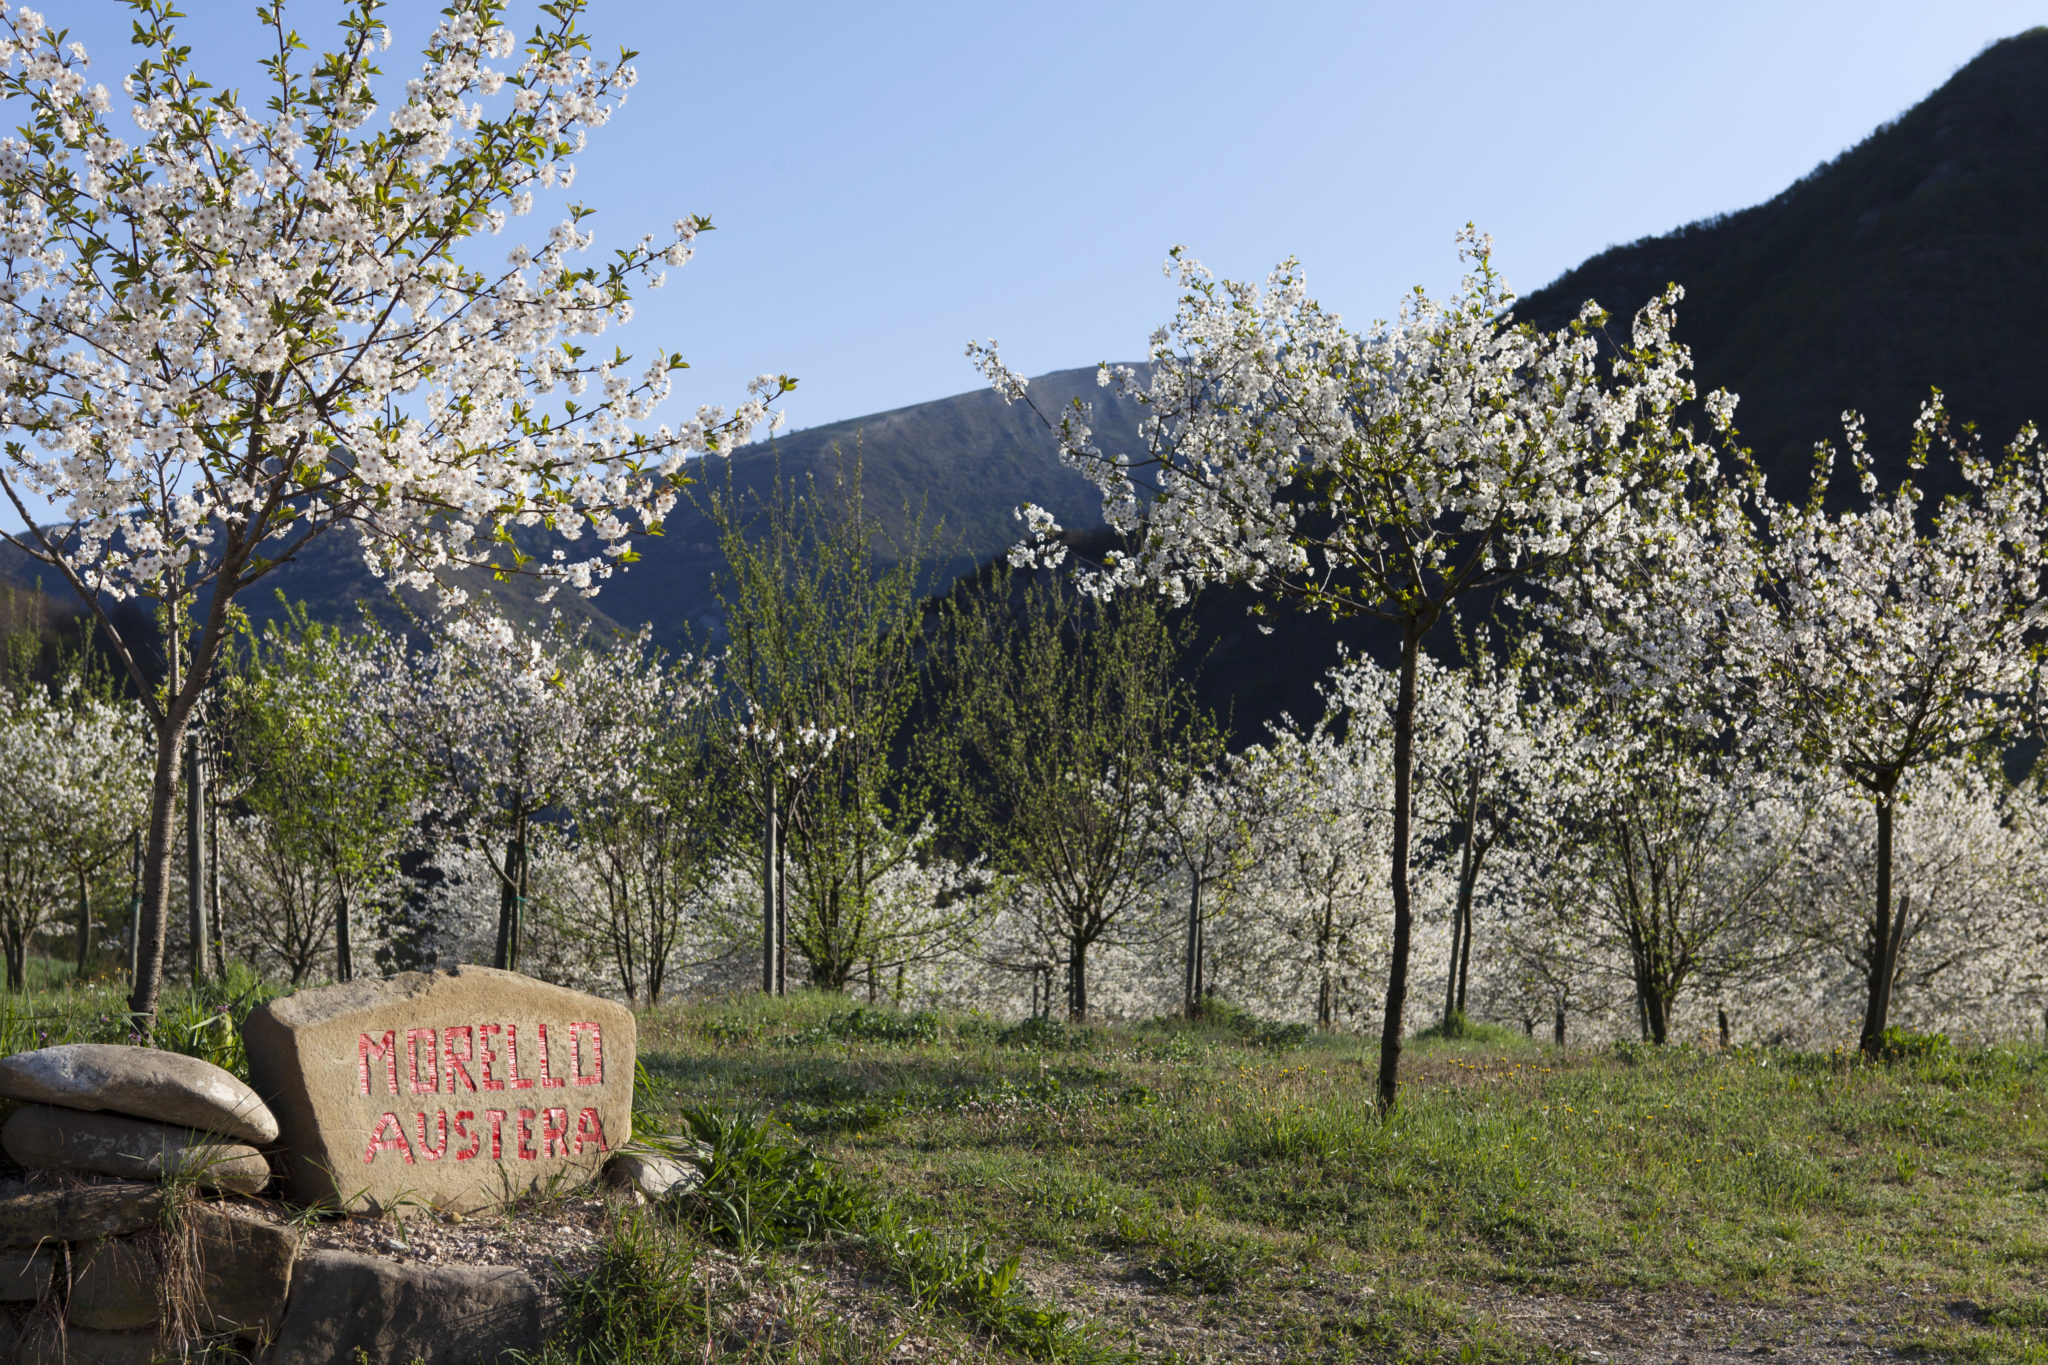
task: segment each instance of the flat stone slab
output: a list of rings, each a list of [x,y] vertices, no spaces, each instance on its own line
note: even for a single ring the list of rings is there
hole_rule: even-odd
[[[0,1302],[32,1302],[42,1299],[49,1292],[55,1258],[53,1253],[26,1253],[18,1252],[0,1253]]]
[[[507,1350],[538,1351],[542,1341],[542,1306],[539,1286],[528,1273],[508,1267],[432,1267],[340,1251],[312,1251],[301,1257],[288,1305],[265,1365],[324,1365],[358,1360],[358,1351],[373,1365],[459,1365],[494,1360]]]
[[[264,1337],[274,1332],[283,1319],[303,1236],[299,1231],[267,1222],[228,1205],[195,1205],[184,1210],[190,1236],[189,1248],[198,1289],[197,1314],[201,1331]]]
[[[132,1182],[116,1182],[17,1194],[0,1200],[0,1247],[34,1247],[47,1243],[92,1241],[101,1237],[122,1236],[161,1226],[166,1196],[162,1186]]]
[[[630,1009],[613,1002],[494,969],[463,965],[447,972],[411,973],[300,992],[251,1013],[243,1031],[255,1088],[278,1117],[293,1197],[301,1204],[379,1212],[405,1202],[467,1212],[495,1207],[529,1191],[588,1181],[630,1137],[637,1025]]]
[[[46,1321],[32,1325],[22,1336],[11,1359],[19,1365],[151,1365],[160,1359],[157,1333],[153,1330],[114,1332],[71,1327],[60,1332],[57,1324]]]
[[[158,1237],[99,1241],[74,1250],[71,1281],[64,1314],[71,1326],[114,1332],[130,1331],[154,1326],[162,1315],[158,1296],[166,1278]]]
[[[279,1133],[277,1122],[252,1089],[230,1073],[201,1059],[151,1048],[106,1044],[69,1044],[16,1054],[0,1060],[0,1097],[81,1110],[114,1112],[261,1145],[274,1141]]]
[[[200,1185],[247,1194],[257,1194],[271,1178],[267,1159],[253,1146],[218,1141],[194,1130],[119,1115],[33,1104],[21,1107],[0,1126],[0,1146],[14,1161],[27,1168],[72,1170],[139,1180],[160,1180],[168,1176],[188,1176]]]

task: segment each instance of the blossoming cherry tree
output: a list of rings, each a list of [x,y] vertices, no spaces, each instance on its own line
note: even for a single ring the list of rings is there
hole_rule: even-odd
[[[450,570],[538,574],[588,591],[629,554],[630,533],[659,528],[686,455],[741,439],[791,381],[764,377],[733,414],[708,407],[675,428],[641,429],[683,361],[663,352],[643,365],[585,350],[585,340],[630,317],[632,288],[687,260],[706,221],[691,217],[589,264],[588,210],[572,204],[540,243],[493,256],[481,240],[533,208],[537,192],[567,189],[588,131],[603,125],[636,79],[631,65],[593,59],[576,0],[555,0],[521,42],[497,0],[456,0],[440,12],[416,75],[399,84],[376,65],[390,39],[378,0],[357,0],[338,19],[336,46],[315,56],[275,2],[256,11],[275,41],[253,99],[204,81],[174,30],[171,0],[132,0],[139,60],[123,84],[133,134],[116,127],[116,96],[89,79],[86,55],[27,8],[0,9],[0,94],[19,133],[0,142],[0,425],[9,430],[0,489],[25,528],[7,537],[75,589],[134,678],[157,734],[142,906],[142,953],[130,1006],[147,1028],[160,992],[171,818],[184,732],[227,636],[233,599],[330,529],[352,527],[375,571],[459,601]],[[139,595],[166,619],[167,669],[159,691],[106,604]],[[550,532],[568,545],[538,556],[532,541]]]
[[[1441,304],[1417,290],[1394,321],[1355,333],[1312,300],[1290,261],[1264,287],[1218,281],[1177,251],[1168,263],[1186,289],[1175,321],[1152,337],[1149,385],[1134,372],[1103,369],[1100,378],[1143,406],[1140,452],[1105,452],[1093,443],[1085,403],[1053,422],[1064,459],[1099,485],[1109,525],[1138,539],[1134,552],[1113,556],[1092,581],[1098,592],[1145,585],[1181,600],[1206,582],[1237,579],[1335,615],[1378,619],[1400,632],[1400,669],[1394,719],[1394,808],[1389,866],[1395,912],[1378,1085],[1383,1111],[1396,1099],[1413,918],[1409,880],[1417,670],[1423,638],[1464,600],[1596,558],[1705,453],[1675,419],[1693,393],[1687,351],[1671,339],[1676,287],[1644,307],[1608,365],[1599,361],[1601,312],[1590,302],[1570,326],[1550,334],[1507,316],[1514,297],[1493,268],[1491,241],[1467,228],[1460,249],[1472,268],[1457,296]],[[1001,394],[1026,399],[1027,383],[1003,365],[993,344],[968,348]],[[1033,538],[1019,554],[1058,557],[1051,517],[1027,508]],[[1138,477],[1152,484],[1149,507],[1140,501]]]

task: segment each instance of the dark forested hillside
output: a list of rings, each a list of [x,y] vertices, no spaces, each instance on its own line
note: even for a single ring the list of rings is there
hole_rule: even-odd
[[[1603,252],[1521,302],[1518,314],[1546,326],[1562,325],[1588,297],[1603,303],[1625,329],[1629,314],[1671,281],[1685,286],[1678,335],[1692,347],[1702,392],[1721,385],[1741,394],[1740,431],[1783,494],[1786,476],[1804,482],[1814,441],[1841,435],[1840,413],[1850,407],[1867,415],[1872,448],[1888,476],[1900,473],[1911,422],[1931,385],[1943,388],[1957,417],[1976,421],[1988,442],[2003,445],[2025,421],[2048,421],[2048,29],[2040,27],[1990,47],[1911,111],[1763,204]]]

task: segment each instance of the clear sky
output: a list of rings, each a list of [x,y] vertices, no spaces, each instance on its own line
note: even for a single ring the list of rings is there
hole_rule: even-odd
[[[691,213],[710,213],[718,229],[617,339],[631,349],[668,345],[691,360],[676,405],[735,401],[753,373],[791,372],[802,384],[785,406],[797,427],[881,410],[976,387],[961,350],[967,337],[997,336],[1010,363],[1027,373],[1136,356],[1174,303],[1159,262],[1175,242],[1226,275],[1260,276],[1290,253],[1304,261],[1313,293],[1358,324],[1391,313],[1406,287],[1455,283],[1454,231],[1469,218],[1494,234],[1509,281],[1531,290],[1600,248],[1762,200],[1910,107],[1991,42],[2048,20],[2048,0],[1651,3],[1153,3],[687,5],[646,0],[593,0],[587,24],[602,50],[635,46],[642,84],[581,160],[576,195],[597,210],[600,250]],[[184,28],[204,65],[218,52],[224,85],[245,79],[255,37],[250,0],[187,0]],[[127,65],[125,9],[110,0],[48,0],[47,15],[86,40],[109,86]],[[386,70],[418,36],[438,5],[405,0],[388,10],[398,34]],[[299,0],[287,12],[317,45],[336,6]],[[524,222],[537,238],[551,219],[538,212]]]

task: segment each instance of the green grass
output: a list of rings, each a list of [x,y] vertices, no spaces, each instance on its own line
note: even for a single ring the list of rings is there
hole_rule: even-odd
[[[1148,1356],[1225,1359],[1260,1352],[1301,1359],[1534,1359],[1549,1348],[1500,1305],[1629,1294],[1673,1305],[1732,1302],[1767,1308],[1789,1331],[1826,1304],[1846,1304],[1938,1358],[2048,1360],[2048,1128],[2041,1119],[2048,1060],[2039,1049],[1926,1047],[1876,1067],[1847,1056],[1635,1046],[1567,1053],[1483,1026],[1413,1042],[1400,1111],[1383,1125],[1371,1102],[1375,1047],[1364,1039],[1285,1035],[1229,1013],[1128,1029],[998,1027],[978,1018],[885,1017],[829,996],[667,1008],[642,1019],[642,1060],[663,1091],[654,1114],[773,1108],[874,1200],[932,1236],[980,1243],[983,1263],[1021,1253],[1015,1284],[1036,1304],[1092,1319]]]
[[[105,974],[82,982],[72,981],[69,965],[31,957],[29,980],[61,982],[23,993],[0,992],[0,1055],[73,1042],[125,1043],[135,1041],[128,1022],[127,983]],[[166,986],[160,1002],[156,1039],[159,1047],[200,1057],[247,1078],[239,1026],[252,1009],[290,989],[258,978],[240,963],[231,964],[227,977],[198,987]]]

